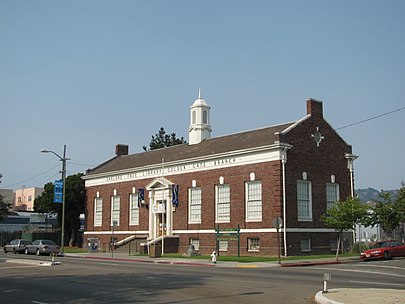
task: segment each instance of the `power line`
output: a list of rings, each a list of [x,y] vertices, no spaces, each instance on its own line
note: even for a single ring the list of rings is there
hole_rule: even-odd
[[[366,122],[372,120],[388,115],[405,109],[405,105],[404,107],[382,114],[366,119],[363,120],[358,122],[354,123],[338,128],[335,129],[335,131],[339,130],[353,126]]]
[[[16,185],[21,184],[34,179],[40,176],[45,174],[50,171],[55,169],[60,166],[59,163],[58,165],[43,172],[37,175],[27,179],[10,185],[4,186],[4,188],[6,188],[11,187]]]

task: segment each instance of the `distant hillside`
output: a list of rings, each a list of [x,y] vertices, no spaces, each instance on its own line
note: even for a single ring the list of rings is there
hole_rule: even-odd
[[[370,200],[376,201],[380,201],[381,199],[379,193],[381,192],[373,188],[369,188],[367,189],[359,189],[355,190],[355,193],[360,200],[361,201],[365,203],[366,202]],[[398,190],[384,190],[384,192],[390,192],[394,200],[396,198],[398,194]]]

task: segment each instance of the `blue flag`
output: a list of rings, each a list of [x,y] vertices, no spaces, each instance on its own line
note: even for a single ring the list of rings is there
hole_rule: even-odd
[[[63,203],[63,180],[56,180],[54,184],[54,203]]]
[[[139,189],[138,190],[138,208],[140,207],[140,203],[141,205],[144,201],[144,190],[146,189],[141,188]]]
[[[178,197],[179,185],[172,185],[172,205],[178,207],[179,203]]]

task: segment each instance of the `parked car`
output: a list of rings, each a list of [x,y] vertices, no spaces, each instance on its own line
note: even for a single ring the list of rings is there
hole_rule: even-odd
[[[51,254],[53,253],[58,254],[60,251],[60,247],[50,240],[35,240],[31,245],[27,245],[25,248],[25,254],[34,254],[38,255],[45,254]]]
[[[26,246],[31,244],[31,242],[27,240],[23,239],[14,239],[16,240],[12,240],[9,244],[4,245],[4,253],[10,252],[17,253],[24,253],[25,251]]]
[[[385,241],[379,242],[375,244],[369,249],[362,252],[360,256],[362,260],[380,259],[384,259],[388,260],[394,257],[405,257],[405,244],[399,241],[390,240],[392,241]]]

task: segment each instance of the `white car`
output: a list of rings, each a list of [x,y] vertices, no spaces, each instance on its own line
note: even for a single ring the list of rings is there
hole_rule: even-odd
[[[60,251],[60,247],[54,242],[50,240],[35,240],[31,245],[27,245],[25,248],[25,254],[34,254],[38,255],[45,254],[58,254]]]
[[[16,240],[12,240],[9,244],[4,245],[4,253],[10,252],[17,253],[24,253],[25,251],[26,246],[31,244],[31,242],[27,240],[23,239],[14,239]]]

